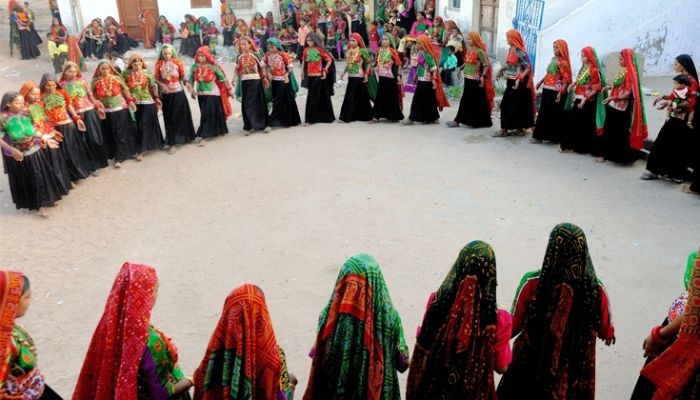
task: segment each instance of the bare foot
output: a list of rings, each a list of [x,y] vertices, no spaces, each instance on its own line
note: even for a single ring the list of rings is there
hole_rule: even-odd
[[[535,138],[531,138],[530,141],[530,143],[535,144],[541,144],[542,142],[542,140],[536,139]]]
[[[172,154],[171,155],[175,153],[176,151],[176,150],[175,146],[171,146],[168,150],[168,154]]]
[[[118,161],[114,163],[114,168],[116,169],[120,169],[122,167],[122,163]]]
[[[136,159],[139,163],[140,162],[144,160],[144,155],[145,154],[141,153],[137,155]]]
[[[378,122],[378,120],[373,118],[374,119],[369,120],[368,123],[370,124],[374,124]]]
[[[573,150],[569,149],[564,149],[560,148],[559,151],[560,153],[565,154],[573,153]]]
[[[251,130],[244,130],[244,136],[248,136],[252,134],[253,131]]]
[[[264,132],[265,133],[270,133],[272,129],[270,128],[272,127],[267,126],[269,127],[265,127]]]
[[[606,161],[604,157],[596,157],[595,160],[596,162],[601,163],[605,163]]]
[[[696,192],[691,189],[691,185],[690,183],[686,183],[682,185],[681,189],[684,193],[700,195],[700,192]]]
[[[200,147],[205,147],[207,143],[207,141],[205,139],[201,139],[198,143],[199,148]]]
[[[39,208],[38,213],[38,214],[40,217],[45,219],[49,217],[49,214],[45,207],[41,207],[43,208]]]

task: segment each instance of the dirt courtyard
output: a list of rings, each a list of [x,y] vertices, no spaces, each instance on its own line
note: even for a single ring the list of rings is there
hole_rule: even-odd
[[[164,152],[149,154],[144,162],[128,161],[121,170],[104,169],[99,177],[84,180],[50,212],[49,219],[14,210],[5,176],[0,179],[0,267],[23,271],[31,278],[34,300],[28,315],[20,321],[36,340],[40,365],[49,382],[65,399],[70,397],[88,345],[116,273],[125,260],[156,266],[160,281],[159,298],[151,321],[176,341],[184,371],[190,375],[200,361],[227,294],[239,284],[251,282],[264,289],[279,342],[287,353],[290,372],[299,376],[298,396],[303,395],[310,366],[309,350],[314,341],[318,314],[329,298],[340,267],[346,258],[361,251],[373,255],[382,267],[393,300],[402,317],[407,341],[412,350],[428,295],[438,287],[463,245],[479,238],[493,245],[497,258],[500,306],[509,309],[521,274],[541,266],[550,229],[559,222],[576,222],[586,233],[594,266],[609,291],[618,343],[609,349],[598,341],[597,392],[600,399],[628,399],[643,363],[641,345],[652,326],[662,321],[669,305],[681,291],[685,259],[700,243],[700,196],[684,195],[675,184],[639,181],[644,165],[641,161],[629,168],[597,163],[589,156],[559,154],[554,146],[529,144],[527,138],[492,139],[490,130],[447,129],[444,125],[353,124],[323,124],[243,137],[241,119],[229,120],[230,134],[201,148],[189,144],[171,155]],[[26,79],[38,80],[50,67],[48,61],[21,62],[2,58],[0,65],[1,90],[15,89]],[[651,135],[655,137],[664,115],[648,107]],[[456,104],[442,113],[442,123],[455,116]],[[342,87],[333,99],[337,117],[342,99]],[[667,91],[670,81],[661,78],[658,90]],[[303,115],[304,95],[301,91],[298,100]]]

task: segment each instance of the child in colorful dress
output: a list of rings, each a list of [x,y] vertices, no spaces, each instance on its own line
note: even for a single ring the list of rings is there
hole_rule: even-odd
[[[229,98],[232,89],[223,70],[218,64],[207,47],[202,47],[197,50],[195,57],[195,62],[190,68],[187,75],[187,87],[193,99],[197,99],[200,109],[200,125],[197,131],[195,141],[201,146],[207,145],[205,140],[229,133],[225,122],[232,114]]]
[[[121,74],[136,103],[137,110],[135,114],[136,120],[136,135],[137,161],[142,161],[145,153],[149,151],[162,149],[163,145],[163,137],[158,117],[158,109],[162,108],[162,104],[159,97],[158,87],[153,75],[147,68],[142,56],[138,53],[133,53],[127,63],[127,69]]]
[[[165,145],[171,155],[175,150],[175,146],[189,143],[195,139],[195,133],[190,106],[183,88],[186,81],[186,73],[182,62],[173,46],[169,45],[164,45],[161,50],[154,71],[154,78],[160,89],[163,115],[165,126]]]
[[[315,33],[311,32],[306,39],[306,47],[303,52],[302,59],[302,69],[308,90],[306,106],[305,124],[322,123],[332,123],[335,119],[331,98],[334,90],[333,87],[335,80],[335,70],[332,57],[326,52],[320,38]]]
[[[455,51],[454,47],[449,46],[448,48],[449,54],[442,63],[440,72],[442,81],[445,86],[453,86],[453,75],[457,67],[457,59],[455,55]]]
[[[38,210],[39,215],[45,218],[48,214],[45,209],[54,205],[62,196],[62,183],[53,172],[51,163],[41,150],[41,146],[49,146],[53,148],[58,148],[58,144],[55,140],[48,138],[44,139],[42,133],[35,131],[31,118],[25,114],[25,102],[23,96],[17,92],[6,92],[0,103],[0,147],[3,151],[5,170],[8,177],[11,196],[16,208],[21,209]]]
[[[63,140],[61,135],[50,122],[44,108],[44,104],[41,100],[41,92],[38,86],[34,82],[30,81],[24,83],[20,89],[20,94],[24,97],[27,114],[31,119],[35,130],[44,140],[49,139],[55,140],[59,144]],[[63,153],[59,147],[42,146],[41,150],[45,155],[51,166],[51,171],[55,176],[60,185],[60,195],[67,195],[71,187],[70,172]]]
[[[87,178],[91,173],[97,169],[92,162],[87,144],[82,136],[87,129],[81,117],[76,111],[68,94],[58,85],[58,80],[51,74],[45,74],[40,83],[40,87],[45,111],[49,121],[61,135],[63,139],[60,148],[68,166],[71,182]]]
[[[296,103],[295,98],[298,87],[293,71],[293,64],[280,42],[276,38],[271,38],[267,40],[268,46],[268,51],[265,56],[264,63],[271,83],[272,101],[272,110],[270,114],[270,126],[275,127],[289,127],[301,124],[301,118]]]
[[[374,21],[370,23],[369,30],[369,44],[371,53],[376,55],[379,47],[379,41],[381,36],[378,27],[378,21]]]
[[[105,114],[102,123],[102,131],[106,139],[109,157],[115,159],[114,168],[121,168],[123,162],[136,154],[136,134],[134,130],[129,112],[137,112],[135,100],[131,95],[128,88],[117,71],[106,61],[102,61],[97,67],[92,80],[91,86],[94,97],[103,105]]]
[[[298,54],[299,44],[298,40],[298,36],[293,26],[289,25],[286,30],[285,30],[280,34],[279,39],[280,43],[284,46],[285,52],[296,54]]]
[[[341,75],[341,81],[347,73],[349,76],[346,91],[339,118],[341,122],[364,121],[369,121],[371,118],[371,109],[370,98],[367,83],[372,70],[371,67],[371,58],[359,33],[353,33],[350,39],[347,55],[347,61],[346,68]]]
[[[208,44],[213,55],[217,56],[217,51],[218,39],[221,32],[217,29],[214,21],[210,21],[207,32],[208,40]]]
[[[159,43],[163,45],[168,44],[172,44],[176,33],[175,27],[169,22],[165,16],[160,16],[158,26],[156,32],[156,43]]]
[[[263,63],[258,57],[258,51],[252,38],[245,36],[239,40],[239,55],[234,65],[234,72],[233,83],[237,86],[236,91],[236,96],[242,103],[243,128],[246,137],[257,130],[262,130],[266,133],[270,133],[269,119],[265,97],[264,88],[269,86]]]
[[[225,47],[229,47],[233,45],[237,18],[236,17],[231,7],[226,7],[223,14],[221,18],[221,22],[223,37],[224,38],[223,45]]]
[[[376,122],[383,118],[393,122],[404,120],[404,115],[402,111],[403,105],[402,74],[401,76],[402,61],[399,54],[391,45],[391,35],[385,34],[381,42],[381,46],[376,55],[376,74],[378,77],[377,94],[372,111],[372,120],[369,122]]]
[[[59,79],[59,83],[71,99],[72,104],[78,114],[82,119],[86,129],[85,133],[81,137],[86,141],[89,154],[93,164],[97,169],[104,168],[108,165],[108,158],[109,160],[107,141],[105,140],[100,119],[105,117],[103,105],[94,98],[90,86],[83,78],[77,64],[68,61],[64,66],[61,77]],[[92,175],[96,176],[97,170]]]

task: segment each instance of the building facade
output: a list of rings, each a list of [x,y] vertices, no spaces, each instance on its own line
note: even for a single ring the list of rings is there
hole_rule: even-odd
[[[515,26],[524,34],[531,56],[535,62],[535,77],[539,80],[544,74],[548,61],[552,56],[552,42],[560,38],[567,40],[575,70],[580,66],[579,49],[589,45],[595,47],[601,58],[615,60],[609,55],[627,47],[633,48],[643,56],[646,75],[671,74],[674,57],[683,52],[700,57],[700,32],[697,28],[697,23],[700,19],[700,9],[696,0],[680,0],[664,3],[657,0],[437,0],[437,13],[447,19],[454,19],[462,29],[479,31],[490,46],[490,53],[498,60],[503,60],[508,47],[505,38],[505,32]]]

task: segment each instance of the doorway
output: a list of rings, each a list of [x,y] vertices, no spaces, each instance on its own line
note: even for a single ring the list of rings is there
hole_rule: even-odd
[[[156,19],[159,17],[158,0],[117,0],[120,23],[122,23],[131,37],[137,40],[143,40],[143,35],[140,22],[138,18],[140,14],[147,10],[151,10]]]
[[[478,19],[479,23],[479,32],[487,46],[490,55],[495,55],[496,49],[497,36],[499,0],[480,0],[479,17]]]

